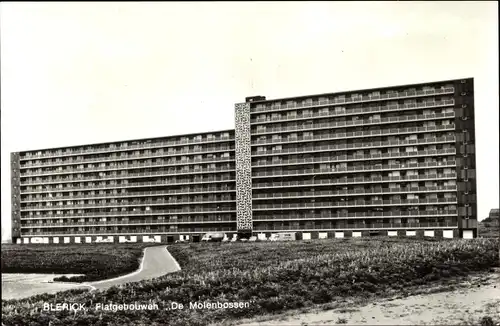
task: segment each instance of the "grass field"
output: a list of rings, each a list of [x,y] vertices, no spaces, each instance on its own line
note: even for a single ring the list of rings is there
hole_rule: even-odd
[[[484,239],[436,241],[377,238],[278,243],[188,244],[168,247],[181,266],[182,271],[151,280],[135,283],[101,292],[90,292],[82,290],[73,290],[54,295],[41,295],[18,301],[2,301],[3,324],[8,325],[58,325],[145,325],[201,325],[280,312],[291,309],[298,309],[354,297],[374,298],[406,293],[410,287],[431,285],[450,278],[488,270],[498,265],[498,239]],[[157,303],[159,310],[123,311],[105,311],[93,309],[96,302],[107,303]],[[75,313],[64,311],[47,312],[42,309],[44,303],[61,303],[66,302],[85,303],[88,311]],[[189,309],[189,302],[247,303],[246,308],[228,309]],[[173,302],[184,304],[184,309],[166,310]]]
[[[2,245],[1,256],[1,273],[44,273],[67,274],[84,274],[84,276],[79,276],[68,278],[63,277],[54,279],[57,281],[70,281],[74,282],[95,281],[114,277],[130,273],[138,269],[144,248],[152,244],[123,244],[117,245],[111,244],[91,245],[93,244],[65,245],[15,245]]]

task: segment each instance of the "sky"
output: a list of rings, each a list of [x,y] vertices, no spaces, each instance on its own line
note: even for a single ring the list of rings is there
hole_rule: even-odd
[[[471,77],[475,79],[475,97],[478,194],[478,219],[486,218],[491,208],[499,207],[498,10],[498,2],[354,2],[132,2],[0,3],[1,83],[1,219],[6,238],[10,236],[10,153],[27,150],[228,129],[234,128],[234,104],[245,100],[247,96],[264,95],[267,99]]]

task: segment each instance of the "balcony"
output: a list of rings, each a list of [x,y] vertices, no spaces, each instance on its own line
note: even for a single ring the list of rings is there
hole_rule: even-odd
[[[276,193],[277,192],[269,193],[257,193],[253,195],[253,200],[266,200],[270,199],[274,200],[279,199],[308,198],[343,196],[360,196],[377,194],[388,195],[410,193],[420,193],[457,191],[457,186],[433,186],[431,187],[402,187],[390,188],[368,189],[361,189],[339,190],[335,191],[323,190],[311,191]]]
[[[443,180],[455,180],[457,176],[455,172],[448,174],[438,174],[414,176],[379,177],[367,178],[363,177],[351,178],[346,177],[342,178],[325,180],[298,180],[278,182],[269,182],[253,183],[252,187],[253,189],[268,188],[293,187],[307,186],[308,187],[351,184],[359,184],[376,183],[402,181],[400,182]]]
[[[429,168],[445,168],[456,167],[456,161],[449,161],[441,163],[436,162],[422,163],[415,164],[415,163],[383,165],[375,165],[359,167],[344,167],[325,169],[308,169],[292,171],[272,171],[252,172],[252,178],[254,178],[284,177],[291,176],[302,176],[324,174],[334,174],[359,173],[376,171],[399,170],[424,169]]]
[[[40,189],[35,191],[31,191],[27,190],[21,191],[21,194],[34,194],[39,193],[62,192],[72,192],[94,190],[110,190],[126,188],[152,187],[163,186],[177,186],[199,184],[205,184],[218,182],[227,183],[235,183],[235,178],[216,178],[218,179],[195,180],[190,182],[186,181],[182,182],[178,181],[167,181],[145,182],[136,182],[128,184],[114,184],[102,185],[86,186],[79,188],[67,184],[67,187],[63,188],[55,188],[43,190]]]
[[[139,168],[171,167],[178,166],[183,166],[199,164],[222,163],[235,163],[235,157],[226,157],[224,158],[211,158],[199,159],[167,161],[166,162],[145,164],[125,164],[106,167],[96,167],[90,168],[86,167],[82,168],[74,168],[66,172],[67,171],[58,172],[57,170],[40,173],[31,172],[26,172],[22,173],[22,176],[35,176],[50,175],[64,173],[79,173],[95,171],[111,171],[132,169]],[[47,166],[64,166],[84,164],[95,164],[107,162],[125,162],[129,160],[147,160],[148,158],[139,157],[138,155],[133,157],[107,158],[96,160],[82,160],[84,159],[70,161],[65,163],[59,162],[53,162],[41,164],[27,164],[20,167],[21,169],[40,168]],[[169,155],[165,155],[166,158]]]
[[[236,209],[232,209],[210,210],[199,208],[201,209],[181,210],[166,210],[144,211],[126,211],[104,212],[96,212],[78,213],[66,214],[68,215],[60,214],[51,214],[37,215],[33,217],[22,217],[22,220],[47,219],[57,219],[72,218],[99,217],[110,217],[117,216],[115,217],[126,216],[147,216],[178,215],[201,214],[213,214],[236,213]]]
[[[289,105],[261,108],[251,108],[251,114],[257,113],[272,112],[284,111],[296,109],[302,109],[307,108],[341,104],[370,102],[372,101],[406,99],[404,98],[427,96],[445,94],[454,94],[455,90],[454,87],[449,87],[447,88],[439,89],[435,90],[421,91],[396,92],[391,94],[386,94],[375,96],[364,96],[354,99],[342,99],[318,101],[305,105],[299,104]]]
[[[231,169],[201,169],[197,171],[193,170],[194,171],[185,172],[181,171],[179,172],[167,171],[153,172],[131,173],[110,175],[99,177],[101,176],[91,177],[90,178],[78,177],[52,178],[51,180],[41,181],[21,182],[21,186],[29,185],[52,184],[56,184],[78,182],[90,182],[94,181],[115,180],[138,178],[150,177],[165,176],[165,177],[172,176],[189,175],[198,174],[221,173],[228,173],[235,172],[235,168]]]
[[[215,198],[213,199],[208,199],[200,201],[193,201],[167,200],[145,201],[134,201],[123,203],[105,203],[83,204],[63,205],[45,206],[25,207],[21,207],[20,211],[32,211],[63,210],[86,209],[106,208],[117,207],[130,207],[151,206],[155,206],[162,205],[160,206],[177,205],[200,205],[218,203],[223,203],[236,202],[236,198],[230,199],[220,199]]]
[[[218,232],[234,232],[237,230],[235,228],[227,227],[219,227],[217,228],[194,228],[163,230],[121,230],[103,231],[99,230],[83,231],[54,231],[32,232],[23,232],[22,235],[23,237],[32,236],[40,237],[41,236],[75,236],[82,235],[80,236],[103,235],[118,235],[122,234],[131,235],[141,235],[164,234],[178,234],[195,233]]]
[[[273,155],[280,154],[288,154],[312,152],[327,151],[340,151],[355,150],[375,148],[388,147],[411,146],[425,145],[429,144],[452,143],[456,141],[455,136],[447,136],[445,137],[441,137],[427,138],[415,140],[399,140],[387,141],[365,142],[361,142],[357,144],[344,144],[334,145],[314,146],[295,148],[289,148],[278,150],[278,149],[266,151],[256,151],[252,152],[252,157]]]
[[[279,127],[267,128],[260,131],[256,131],[252,133],[252,136],[257,136],[289,132],[313,131],[318,130],[329,130],[333,128],[331,123],[320,123],[318,124],[314,124],[307,126],[303,126],[289,125],[286,127]],[[426,127],[426,131],[431,132],[437,132],[449,130],[455,130],[455,125],[451,124],[450,125],[430,126]],[[350,133],[335,133],[339,135],[339,139],[346,138],[357,138],[360,132],[352,132]],[[394,134],[393,130],[394,131],[398,129],[404,130],[405,129],[412,129],[410,128],[395,128],[391,130],[390,134]],[[422,131],[424,127],[416,127],[418,133],[418,130]],[[347,137],[347,135],[352,133],[354,137]],[[378,136],[375,130],[373,136]],[[383,130],[388,130],[386,129],[380,129]]]
[[[383,118],[379,119],[338,122],[327,122],[305,125],[298,125],[290,124],[285,128],[269,127],[263,128],[260,130],[252,130],[250,135],[262,135],[271,133],[286,132],[294,132],[324,129],[341,128],[354,127],[367,126],[400,123],[433,120],[447,118],[455,118],[455,112],[450,113],[445,113],[421,115],[403,116]],[[285,121],[267,121],[267,123],[276,123],[283,122]]]
[[[92,200],[101,199],[106,199],[123,198],[130,197],[134,198],[141,197],[164,196],[169,195],[183,195],[194,194],[217,193],[226,193],[237,192],[233,189],[206,188],[208,189],[189,189],[181,190],[173,189],[161,191],[146,191],[130,193],[114,194],[96,194],[84,195],[62,196],[58,196],[37,198],[33,198],[21,199],[21,203],[49,202],[60,201],[74,200],[83,199],[94,199]]]
[[[400,104],[395,104],[383,106],[376,106],[364,108],[358,108],[346,110],[326,112],[321,112],[287,116],[278,115],[278,117],[260,118],[252,119],[251,124],[270,123],[315,119],[321,118],[340,117],[365,114],[382,113],[395,111],[402,112],[410,110],[426,109],[431,108],[438,108],[440,107],[454,105],[455,103],[454,99],[446,100],[434,102],[422,103]]]
[[[289,159],[272,162],[253,162],[251,167],[266,167],[290,165],[310,164],[333,163],[337,162],[360,161],[387,159],[394,159],[416,157],[434,156],[443,155],[456,155],[456,148],[448,148],[450,149],[432,150],[426,150],[414,152],[381,153],[380,154],[360,155],[340,155],[333,157],[323,158],[325,157],[305,158]]]
[[[350,230],[373,229],[412,229],[445,228],[458,228],[458,223],[444,223],[437,222],[433,223],[401,223],[397,224],[387,223],[365,224],[360,223],[335,227],[329,226],[312,226],[308,227],[294,226],[256,226],[253,231],[283,231],[298,230],[302,231],[315,230],[329,230],[333,231]]]
[[[419,211],[400,211],[378,212],[367,212],[347,213],[311,214],[309,213],[305,216],[298,215],[293,212],[287,212],[285,217],[280,216],[279,214],[267,215],[263,215],[263,212],[257,212],[254,215],[253,221],[261,221],[287,219],[295,220],[300,219],[342,219],[369,218],[400,218],[423,217],[437,217],[450,216],[454,217],[458,215],[457,210],[421,210]]]
[[[122,146],[110,146],[106,148],[99,149],[93,148],[73,150],[69,149],[64,150],[59,150],[55,153],[47,153],[40,155],[30,155],[26,154],[26,156],[20,158],[20,160],[27,160],[53,158],[71,156],[78,155],[99,154],[113,152],[118,152],[134,150],[140,150],[176,146],[187,146],[205,144],[209,144],[221,142],[232,142],[235,140],[234,136],[226,138],[221,137],[209,140],[208,139],[183,141],[163,141],[158,143],[142,144]]]
[[[403,128],[385,129],[369,131],[362,131],[342,133],[333,133],[316,135],[308,137],[290,137],[282,139],[275,138],[275,139],[256,140],[252,141],[252,146],[272,145],[293,143],[308,142],[344,139],[351,139],[369,137],[378,137],[409,134],[419,133],[434,132],[438,131],[441,132],[455,130],[455,124],[451,124],[449,125],[435,126],[419,127]],[[329,124],[325,124],[326,127]]]
[[[189,221],[180,221],[182,220],[174,221],[165,220],[163,221],[154,220],[146,221],[118,221],[96,222],[80,222],[58,223],[42,223],[44,224],[37,223],[21,225],[21,228],[27,229],[34,228],[59,228],[82,227],[96,227],[138,225],[144,226],[149,225],[169,225],[192,224],[202,224],[225,223],[236,223],[236,218],[222,218],[220,219],[209,220],[199,219],[193,219]]]
[[[254,211],[269,210],[276,210],[319,209],[351,207],[384,206],[391,206],[395,205],[399,206],[412,205],[425,205],[448,204],[450,205],[457,204],[457,198],[437,198],[435,199],[414,199],[392,200],[359,200],[331,202],[298,203],[282,204],[275,203],[271,204],[253,204],[252,208]]]
[[[130,160],[145,159],[165,157],[183,156],[190,155],[198,155],[214,153],[227,152],[234,152],[235,148],[225,147],[215,149],[209,149],[194,151],[196,150],[187,150],[171,152],[167,152],[152,154],[142,154],[144,155],[130,153],[129,155],[123,153],[119,156],[114,156],[112,155],[98,159],[82,159],[63,161],[50,162],[42,164],[38,163],[39,164],[27,164],[22,166],[21,168],[39,167],[48,166],[55,166],[75,164],[80,164],[94,162],[100,163],[101,162],[105,162]],[[42,159],[41,157],[39,158],[33,158],[30,160],[38,159]]]

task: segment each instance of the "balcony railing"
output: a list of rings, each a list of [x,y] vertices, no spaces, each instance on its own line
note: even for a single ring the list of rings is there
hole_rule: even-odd
[[[336,190],[338,191],[323,190],[313,191],[294,192],[276,193],[277,192],[269,193],[253,193],[253,200],[282,199],[302,198],[313,197],[345,196],[360,196],[378,194],[393,194],[416,193],[457,191],[457,186],[431,186],[429,187],[402,187],[390,188],[368,189]]]
[[[412,199],[390,200],[367,200],[363,201],[359,200],[347,201],[325,202],[303,203],[277,204],[279,203],[267,204],[256,204],[254,203],[252,208],[254,211],[263,210],[278,210],[301,209],[341,208],[344,207],[357,207],[376,206],[401,205],[446,204],[457,204],[457,198],[436,198],[434,199]]]
[[[212,149],[198,149],[175,151],[170,152],[166,152],[142,154],[128,153],[130,154],[123,153],[120,155],[110,155],[100,159],[89,159],[63,160],[52,162],[48,162],[44,164],[40,163],[28,165],[23,165],[23,167],[31,167],[56,166],[72,164],[82,164],[92,162],[98,162],[119,161],[130,160],[145,159],[165,157],[183,156],[192,155],[199,155],[215,153],[228,152],[234,152],[235,148],[225,147],[220,148]]]
[[[294,165],[297,164],[314,164],[329,163],[347,161],[364,161],[369,160],[392,159],[406,158],[418,156],[419,157],[427,156],[450,155],[456,155],[456,148],[447,148],[449,149],[431,150],[425,150],[413,152],[379,153],[367,155],[338,155],[334,157],[321,157],[307,158],[285,159],[267,162],[253,162],[251,167],[270,166]]]
[[[21,177],[25,177],[48,176],[66,174],[79,174],[95,172],[116,171],[122,170],[126,170],[152,168],[167,168],[173,165],[167,165],[163,163],[151,163],[149,164],[132,164],[111,166],[107,167],[79,168],[72,168],[61,170],[48,171],[40,172],[28,172],[22,173]],[[212,169],[184,169],[174,169],[172,170],[179,170],[179,172],[192,173],[194,174],[199,173],[211,173],[218,168]],[[234,160],[227,163],[233,163],[228,166],[234,165]],[[222,169],[219,167],[220,171]]]
[[[343,178],[324,180],[299,180],[276,182],[269,182],[253,183],[253,189],[264,188],[285,187],[308,186],[322,186],[327,185],[350,184],[376,183],[383,182],[389,182],[402,181],[407,182],[416,181],[423,181],[456,179],[456,173],[450,173],[448,174],[434,174],[430,175],[408,176],[378,177],[366,178],[362,177],[354,178]]]
[[[200,219],[194,219],[187,221],[178,220],[176,221],[165,220],[161,221],[157,220],[143,221],[124,221],[88,222],[47,223],[33,223],[21,225],[21,228],[43,228],[47,227],[54,228],[85,227],[94,227],[113,226],[136,225],[167,225],[190,224],[199,224],[228,223],[236,223],[235,218],[223,218],[219,219],[208,220]]]
[[[254,212],[253,221],[280,219],[314,219],[329,218],[340,219],[363,218],[405,218],[429,216],[433,217],[440,216],[457,216],[458,212],[455,210],[421,210],[419,211],[396,211],[376,212],[336,213],[320,213],[322,214],[308,213],[303,215],[299,215],[292,212],[286,212],[286,215],[282,215],[274,213],[271,215],[265,215],[265,212],[260,211]]]
[[[395,164],[389,165],[385,164],[357,167],[344,167],[324,169],[309,169],[290,171],[263,171],[259,172],[255,171],[252,174],[252,178],[276,177],[299,176],[315,174],[333,174],[340,173],[338,174],[351,173],[359,173],[375,171],[398,170],[418,169],[429,168],[445,168],[456,167],[456,161],[448,161],[441,164],[437,162],[419,163]]]
[[[138,197],[149,197],[156,196],[177,195],[201,194],[212,193],[229,193],[237,191],[234,189],[206,188],[208,189],[186,189],[182,190],[172,189],[160,191],[146,191],[130,193],[102,194],[77,195],[69,196],[57,196],[49,197],[33,198],[29,197],[25,199],[21,199],[21,203],[40,202],[46,202],[63,201],[83,199],[89,200],[122,198],[129,197],[135,198]]]
[[[68,183],[65,188],[59,188],[39,189],[35,191],[27,190],[22,190],[21,194],[47,193],[54,192],[75,192],[79,191],[100,190],[111,190],[125,188],[151,187],[168,185],[169,186],[178,186],[194,184],[205,184],[218,182],[229,183],[234,183],[236,179],[232,178],[218,178],[214,179],[194,180],[190,182],[186,181],[182,182],[174,180],[167,181],[145,182],[137,182],[126,184],[113,184],[103,185],[85,186],[79,188]]]
[[[83,204],[61,205],[43,206],[39,206],[35,205],[27,207],[21,207],[20,211],[39,211],[54,210],[89,209],[101,208],[116,207],[130,207],[151,206],[155,206],[159,205],[163,206],[172,205],[201,205],[217,203],[223,203],[236,202],[236,198],[230,199],[215,198],[213,199],[207,199],[195,201],[193,200],[181,201],[183,200],[167,200],[145,201],[133,201],[121,203],[116,202],[114,203],[105,203]]]
[[[213,232],[236,232],[236,228],[226,227],[218,227],[216,228],[181,228],[167,230],[167,229],[152,230],[154,229],[146,230],[115,230],[107,231],[101,230],[79,231],[54,231],[32,232],[24,232],[20,235],[23,237],[32,236],[38,237],[45,236],[75,236],[81,235],[85,236],[98,235],[117,235],[121,234],[132,235],[172,234],[200,233]]]
[[[357,144],[347,144],[331,145],[315,146],[296,148],[289,148],[278,150],[279,149],[264,151],[256,151],[252,152],[252,157],[280,154],[282,154],[312,152],[323,151],[340,151],[355,150],[375,148],[386,147],[411,146],[415,146],[429,144],[434,144],[448,142],[455,142],[456,140],[455,136],[447,136],[445,137],[438,137],[413,140],[399,140],[387,141],[365,142],[361,142]]]
[[[108,162],[122,162],[133,160],[148,160],[149,158],[133,154],[135,155],[115,157],[110,156],[108,157],[95,159],[77,159],[64,162],[52,162],[42,163],[36,162],[19,166],[20,169],[39,168],[46,166],[63,166],[85,164],[92,164]],[[160,166],[164,167],[189,165],[205,163],[217,163],[234,162],[236,157],[232,157],[207,158],[203,159],[177,160],[174,161],[170,160],[166,162],[149,164],[149,166]],[[112,170],[138,166],[141,164],[124,164],[123,166],[109,167]],[[95,170],[103,169],[100,167],[95,167],[93,168],[81,168],[81,170],[97,169]],[[168,157],[168,154],[162,155],[159,157]]]
[[[343,104],[354,103],[358,103],[392,99],[390,100],[402,99],[410,97],[414,97],[445,94],[453,94],[455,91],[454,87],[448,87],[442,89],[422,91],[413,91],[397,92],[390,94],[376,95],[378,96],[369,95],[356,98],[346,99],[335,99],[312,102],[308,104],[294,104],[278,105],[274,104],[273,107],[258,108],[256,107],[251,109],[252,114],[256,113],[284,111],[294,109],[298,109],[309,108],[319,106]]]
[[[349,139],[367,137],[378,137],[394,135],[401,135],[405,134],[442,131],[451,130],[455,130],[455,124],[450,124],[448,125],[419,127],[386,129],[367,131],[362,131],[342,133],[333,133],[299,137],[290,137],[283,139],[278,138],[261,140],[257,139],[252,142],[252,146],[274,145],[278,144],[307,142],[343,139]]]
[[[280,115],[276,117],[262,118],[255,118],[251,120],[251,124],[256,124],[264,122],[285,122],[285,121],[321,118],[366,114],[381,113],[393,111],[400,111],[433,108],[444,106],[454,105],[455,103],[454,99],[440,101],[423,103],[395,104],[383,106],[376,106],[364,108],[358,108],[346,110],[332,111],[327,112],[307,113],[292,115]]]
[[[261,130],[257,129],[251,132],[252,136],[280,132],[294,132],[324,129],[344,128],[351,127],[369,126],[373,125],[397,123],[414,122],[419,121],[449,118],[453,118],[455,115],[455,111],[450,113],[445,113],[421,115],[417,115],[397,117],[392,117],[363,121],[365,120],[360,120],[340,122],[334,122],[314,123],[303,125],[296,125],[290,124],[286,127],[280,127],[282,128],[275,127],[273,128],[269,127]],[[270,121],[267,123],[278,123],[279,121],[274,122]]]
[[[363,224],[359,223],[357,224],[333,226],[334,225],[322,225],[318,226],[314,225],[308,226],[262,226],[258,225],[253,229],[256,231],[273,231],[306,230],[343,230],[370,229],[409,229],[432,228],[458,228],[458,223],[441,223],[437,222],[435,223],[385,223]]]
[[[53,178],[50,180],[42,180],[27,182],[28,181],[20,182],[22,186],[26,185],[47,184],[55,184],[77,182],[101,181],[106,180],[128,179],[133,178],[153,177],[160,176],[171,176],[190,175],[194,174],[217,173],[228,173],[235,172],[235,168],[231,169],[207,169],[198,171],[182,172],[163,171],[155,172],[130,173],[122,174],[110,175],[99,177],[99,176],[87,178],[83,177],[77,177]]]
[[[26,156],[19,158],[22,160],[27,160],[47,158],[63,157],[66,156],[79,155],[98,154],[112,152],[117,152],[133,150],[140,150],[176,146],[185,146],[216,143],[221,142],[230,142],[234,141],[234,135],[233,137],[212,139],[183,141],[165,141],[157,143],[142,144],[122,146],[110,146],[107,148],[91,148],[74,150],[68,149],[64,150],[57,150],[56,153],[42,153],[41,155],[37,154],[31,155],[27,152]]]
[[[337,213],[308,214],[303,216],[288,211],[286,215],[282,216],[278,214],[268,215],[262,215],[266,212],[256,211],[253,219],[256,222],[263,222],[271,220],[302,220],[325,219],[339,219],[374,218],[401,218],[424,217],[453,217],[458,215],[457,210],[423,210],[421,211],[400,211],[378,212]],[[65,219],[70,219],[74,220],[83,218],[80,216],[58,216],[57,218],[53,217],[44,217],[22,218],[22,221],[30,221],[48,219],[48,220]],[[183,221],[182,217],[175,220],[171,220],[165,219],[164,222],[177,223],[177,221]],[[118,214],[119,216],[128,214]],[[67,224],[66,223],[61,225],[63,226]],[[213,219],[217,218],[215,215]]]
[[[174,215],[197,214],[215,214],[234,213],[237,211],[234,209],[221,208],[220,210],[209,210],[204,208],[202,209],[180,210],[168,210],[134,211],[95,212],[78,213],[64,214],[53,214],[35,215],[32,217],[22,217],[22,219],[61,219],[73,217],[74,218],[94,217],[123,216],[143,216]]]

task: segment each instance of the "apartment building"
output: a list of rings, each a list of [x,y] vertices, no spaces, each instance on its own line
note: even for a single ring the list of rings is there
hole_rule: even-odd
[[[276,232],[296,232],[301,239],[352,237],[363,237],[371,235],[457,237],[471,238],[477,236],[474,110],[474,79],[464,79],[269,100],[262,96],[249,97],[235,105],[235,129],[220,132],[26,152],[12,154],[13,242],[29,242],[174,241],[178,239],[197,241],[204,232],[221,231],[230,234],[267,236]]]
[[[81,146],[42,150],[11,154],[12,170],[12,235],[16,242],[57,243],[161,241],[171,242],[180,238],[188,240],[190,235],[202,234],[211,231],[230,231],[236,229],[235,213],[236,206],[234,129],[209,133]]]

